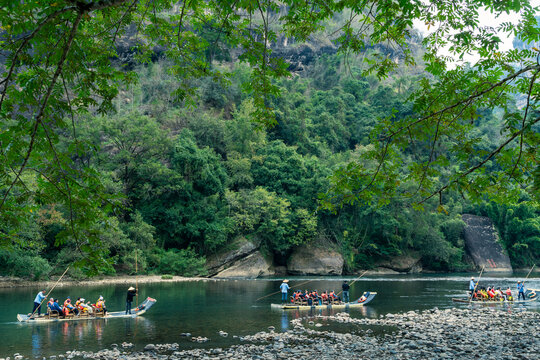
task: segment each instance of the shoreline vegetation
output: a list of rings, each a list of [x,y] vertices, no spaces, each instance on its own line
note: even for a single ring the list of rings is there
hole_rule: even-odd
[[[150,284],[164,282],[210,281],[243,280],[255,280],[251,278],[229,278],[207,277],[187,277],[172,275],[140,275],[136,277],[129,275],[123,275],[119,276],[106,276],[84,279],[63,278],[56,287],[73,286],[93,286],[105,284],[122,284],[131,285],[136,283],[141,284]],[[51,288],[59,280],[55,278],[47,281],[40,280],[38,281],[15,277],[8,277],[0,276],[0,288],[37,287]],[[375,270],[370,270],[366,272],[365,276],[382,275],[407,275],[407,273],[399,273],[391,270],[387,271]],[[427,274],[432,275],[443,274],[447,275],[452,273],[445,273],[425,272],[417,274]],[[519,273],[527,271],[531,269],[515,269],[513,273]],[[531,274],[540,274],[540,268],[536,268]],[[350,276],[354,276],[357,274],[345,274],[340,277],[346,278]],[[282,275],[282,277],[289,277],[292,275]],[[493,274],[504,274],[501,272],[497,272]],[[327,277],[324,274],[319,276]],[[309,275],[311,277],[318,275]],[[275,278],[280,280],[280,277]]]
[[[63,279],[58,283],[57,287],[72,286],[90,286],[106,284],[121,284],[132,285],[138,282],[139,285],[144,284],[164,282],[175,282],[198,281],[216,281],[222,279],[217,279],[201,277],[164,276],[162,275],[145,275],[134,277],[136,276],[122,276],[100,277],[79,280],[81,279],[73,279],[69,278]],[[59,279],[53,279],[49,281],[37,281],[13,277],[0,277],[0,288],[31,287],[38,286],[46,288],[52,287]]]
[[[495,352],[500,359],[537,359],[538,335],[540,331],[540,314],[519,309],[472,308],[434,309],[382,315],[378,318],[351,318],[347,312],[328,316],[319,315],[291,320],[290,329],[284,332],[275,332],[272,326],[268,330],[245,336],[230,335],[239,342],[229,347],[213,347],[181,349],[179,343],[135,345],[127,342],[94,352],[74,350],[48,358],[87,359],[166,359],[173,360],[187,358],[222,359],[250,359],[313,358],[317,357],[347,359],[372,358],[397,359],[424,359],[428,358],[451,359],[457,358],[464,359],[488,358]],[[221,330],[214,339],[183,333],[179,338],[179,342],[211,342],[220,336],[229,336]],[[327,326],[338,322],[347,327],[347,332],[342,333],[328,330]],[[14,359],[23,358],[20,354],[15,354]]]

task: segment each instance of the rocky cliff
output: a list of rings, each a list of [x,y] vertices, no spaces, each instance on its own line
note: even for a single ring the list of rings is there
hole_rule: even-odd
[[[465,244],[466,250],[473,260],[475,265],[479,268],[484,268],[486,272],[502,272],[513,271],[508,255],[498,241],[499,237],[497,230],[494,227],[490,218],[467,214],[463,214],[462,218],[466,225],[464,231]]]

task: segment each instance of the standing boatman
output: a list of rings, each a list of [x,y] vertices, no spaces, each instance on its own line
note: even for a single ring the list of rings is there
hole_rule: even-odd
[[[348,303],[349,303],[349,293],[350,285],[349,285],[347,280],[344,280],[343,284],[342,285],[343,298],[343,302]]]
[[[524,301],[525,300],[525,296],[524,294],[525,292],[524,283],[523,283],[520,281],[519,280],[517,284],[518,294],[518,301],[522,296]]]
[[[34,304],[32,312],[32,316],[36,311],[37,309],[38,316],[40,315],[41,305],[41,304],[44,298],[45,300],[46,294],[45,296],[46,291],[45,290],[39,291],[34,300]]]
[[[131,308],[133,300],[137,293],[136,289],[132,287],[129,287],[127,292],[126,301],[126,310],[125,314],[131,314]]]
[[[475,288],[477,284],[475,284],[474,277],[471,277],[470,283],[469,284],[469,288],[470,296],[473,297]]]
[[[286,279],[285,278],[280,286],[280,288],[282,296],[282,304],[286,303],[288,298],[287,293],[290,288],[288,284],[289,280]]]

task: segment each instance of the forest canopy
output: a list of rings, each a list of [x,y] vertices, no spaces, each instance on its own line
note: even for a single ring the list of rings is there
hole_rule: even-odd
[[[403,1],[291,0],[199,1],[131,0],[13,0],[0,4],[0,157],[0,239],[4,256],[62,252],[90,271],[112,269],[112,264],[129,264],[132,248],[147,252],[147,262],[157,267],[160,257],[200,266],[191,259],[214,252],[240,233],[258,234],[268,251],[282,257],[295,246],[311,241],[323,229],[332,229],[332,238],[344,248],[350,247],[359,255],[349,265],[369,261],[370,255],[389,256],[411,246],[414,237],[441,250],[425,256],[442,269],[459,262],[461,245],[449,235],[453,225],[438,217],[457,215],[465,204],[477,204],[479,214],[487,201],[526,207],[520,220],[536,219],[540,192],[538,78],[540,72],[538,10],[524,0]],[[315,42],[328,43],[337,53],[318,60],[303,83],[274,48],[284,37],[296,44]],[[508,244],[524,264],[535,260],[538,235],[533,232]],[[481,22],[480,8],[501,17],[511,13],[519,16],[519,22],[504,22],[495,29]],[[501,32],[516,38],[524,45],[503,52]],[[423,39],[412,27],[415,19],[434,30]],[[420,219],[408,206],[440,211]],[[317,214],[316,209],[344,214],[347,221]],[[418,226],[395,230],[401,215]],[[126,106],[127,93],[141,92],[136,109],[134,96]],[[455,62],[469,54],[477,56],[475,63]],[[377,218],[375,228],[365,225]],[[444,47],[452,56],[440,55]],[[355,221],[355,213],[366,222]]]

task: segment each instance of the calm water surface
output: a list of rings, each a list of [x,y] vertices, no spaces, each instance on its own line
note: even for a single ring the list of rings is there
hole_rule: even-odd
[[[234,280],[147,284],[139,286],[140,301],[149,295],[158,301],[148,313],[141,317],[129,319],[107,319],[39,324],[17,323],[15,314],[31,312],[34,298],[39,288],[0,289],[0,357],[12,356],[16,353],[37,358],[64,353],[69,350],[94,351],[125,342],[133,343],[135,349],[140,349],[149,343],[178,343],[182,349],[198,347],[221,347],[239,343],[237,336],[252,334],[272,326],[278,331],[286,331],[292,319],[320,314],[328,314],[327,310],[309,311],[272,311],[269,304],[281,301],[279,294],[256,300],[279,289],[281,279],[261,279],[257,280]],[[351,285],[351,299],[358,297],[366,290],[378,292],[377,296],[367,307],[349,310],[351,317],[377,317],[384,314],[426,309],[455,307],[450,298],[460,295],[464,296],[471,274],[455,275],[413,275],[364,277]],[[55,289],[53,296],[63,301],[66,297],[76,298],[80,296],[93,301],[103,294],[109,311],[124,310],[127,285],[101,285],[97,286],[73,286]],[[302,289],[340,290],[343,278],[291,278],[290,285],[295,290],[295,285],[310,280]],[[515,288],[517,280],[524,279],[513,275],[483,278],[481,284]],[[203,344],[193,343],[181,333],[207,337],[211,340]],[[358,327],[330,324],[327,328],[337,331],[358,331]],[[540,277],[528,279],[527,287],[540,289]],[[540,302],[526,305],[529,310],[540,311]],[[225,338],[217,334],[221,329],[230,335]],[[516,308],[498,307],[507,311],[516,311]]]

